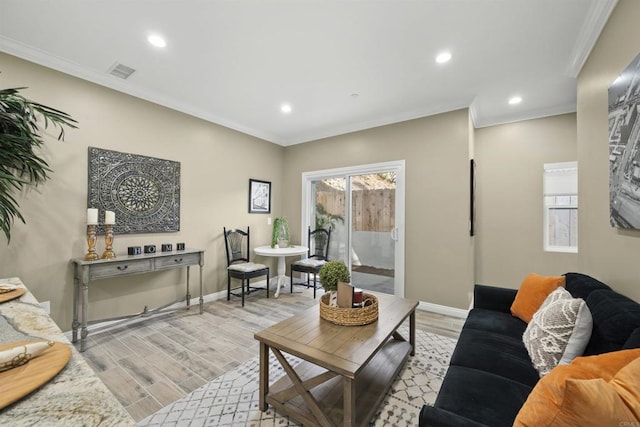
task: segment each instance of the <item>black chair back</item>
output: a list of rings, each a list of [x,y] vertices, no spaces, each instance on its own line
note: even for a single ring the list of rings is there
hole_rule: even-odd
[[[227,265],[229,266],[235,263],[250,262],[249,248],[250,246],[250,227],[247,227],[246,231],[240,229],[226,230],[226,227],[223,227],[225,242],[225,247],[227,258]]]
[[[308,258],[312,258],[322,260],[328,260],[328,256],[331,232],[331,231],[323,228],[315,229],[313,232],[309,226],[308,233],[308,246],[309,244]]]

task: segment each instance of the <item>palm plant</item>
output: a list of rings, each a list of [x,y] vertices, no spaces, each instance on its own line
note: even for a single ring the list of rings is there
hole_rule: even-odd
[[[25,219],[19,211],[19,204],[14,196],[26,187],[31,185],[35,186],[48,180],[51,170],[47,162],[39,156],[36,150],[45,143],[41,134],[41,125],[46,129],[50,124],[59,129],[58,140],[64,140],[64,127],[76,128],[76,121],[66,113],[44,105],[31,101],[20,95],[19,91],[26,88],[0,89],[0,228],[10,242],[11,233],[11,227],[16,218],[25,223]]]
[[[337,223],[344,223],[344,219],[341,215],[332,214],[327,212],[325,207],[321,203],[317,203],[316,205],[315,228],[318,229],[323,228],[329,231],[333,231],[335,228]]]

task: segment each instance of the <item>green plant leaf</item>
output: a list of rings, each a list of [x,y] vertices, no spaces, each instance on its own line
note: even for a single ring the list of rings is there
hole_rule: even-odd
[[[31,101],[24,97],[19,92],[26,88],[9,88],[0,90],[0,229],[10,242],[11,228],[16,217],[24,223],[25,219],[19,211],[19,206],[13,194],[21,192],[25,187],[31,185],[35,186],[48,180],[51,170],[48,164],[36,151],[45,143],[40,133],[42,128],[47,129],[50,125],[59,129],[58,140],[64,140],[64,127],[77,128],[77,122],[69,115],[61,111],[36,102]]]
[[[338,282],[349,283],[351,279],[349,271],[346,265],[341,261],[330,261],[322,265],[319,271],[319,277],[322,287],[328,292],[337,290]]]

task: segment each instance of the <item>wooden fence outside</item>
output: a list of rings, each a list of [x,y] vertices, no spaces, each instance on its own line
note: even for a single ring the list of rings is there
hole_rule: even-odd
[[[371,190],[358,190],[352,192],[352,208],[353,216],[352,221],[353,231],[376,231],[380,232],[391,231],[395,225],[395,189],[375,189]],[[345,196],[344,192],[336,191],[320,191],[316,193],[316,203],[322,204],[327,213],[344,217],[345,213]]]

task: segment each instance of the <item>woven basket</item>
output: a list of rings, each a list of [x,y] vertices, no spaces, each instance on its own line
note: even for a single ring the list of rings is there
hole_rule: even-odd
[[[374,295],[365,293],[363,295],[363,301],[367,302],[369,299],[373,303],[362,308],[345,308],[328,306],[330,294],[326,293],[321,297],[319,305],[321,318],[338,325],[347,326],[359,326],[369,324],[375,322],[378,318],[378,300]]]

